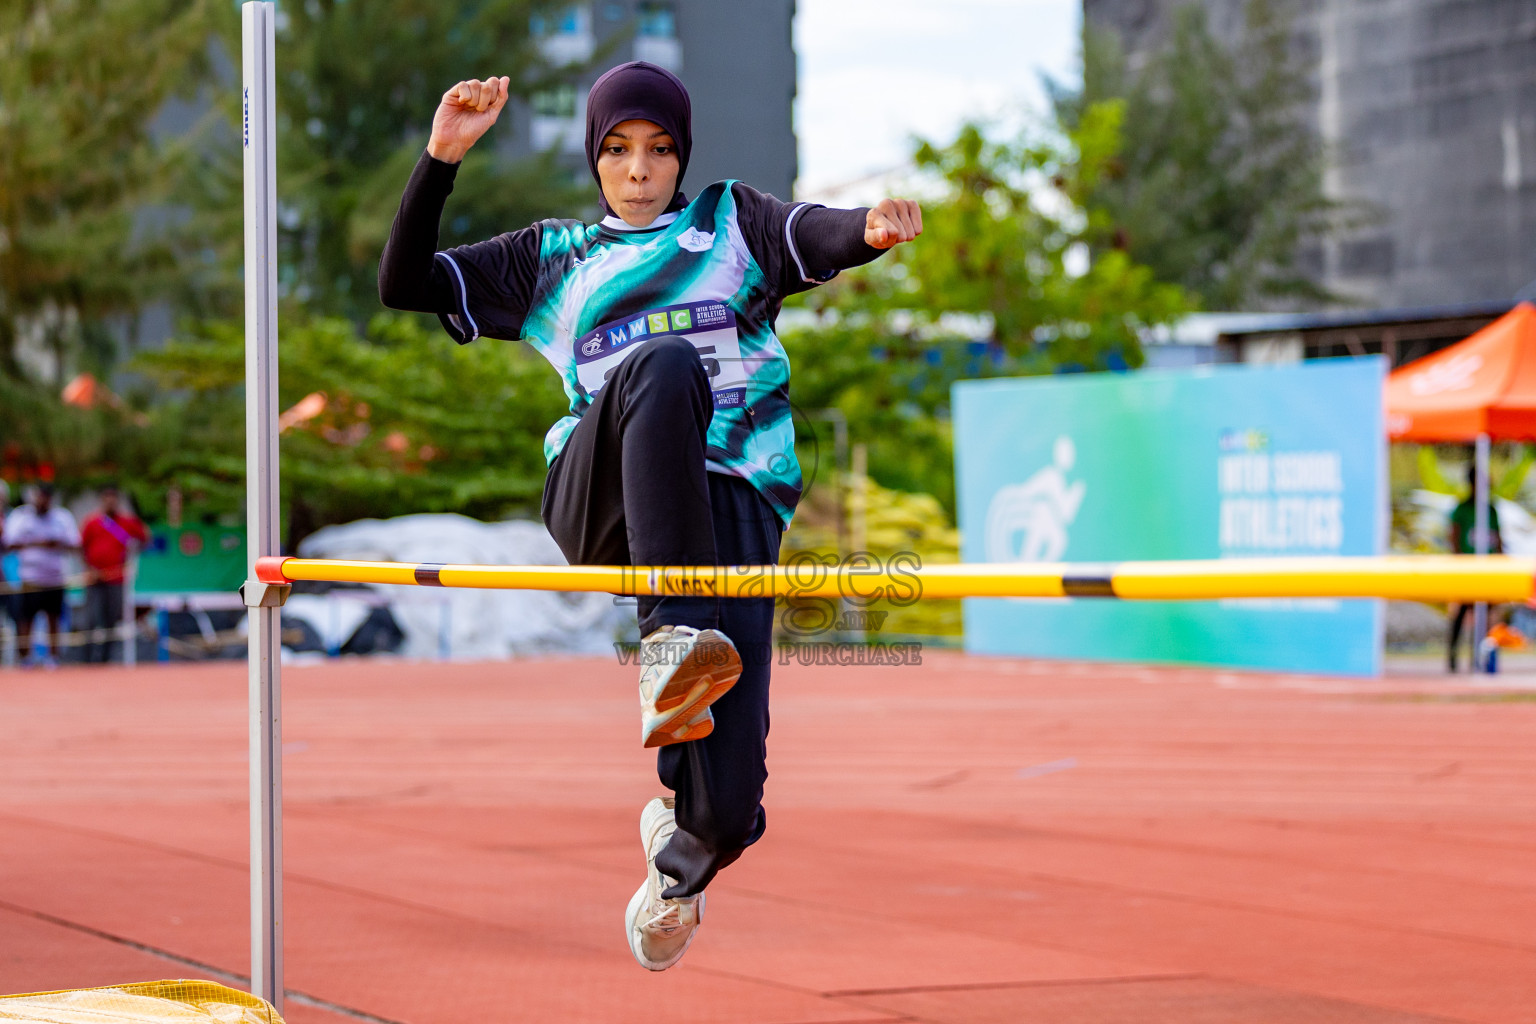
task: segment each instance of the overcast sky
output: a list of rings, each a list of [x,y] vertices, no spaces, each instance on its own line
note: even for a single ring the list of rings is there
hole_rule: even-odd
[[[1021,108],[1041,109],[1040,70],[1059,78],[1076,74],[1080,0],[798,0],[794,32],[800,72],[795,117],[799,146],[799,195],[809,196],[905,164],[913,133],[941,141],[967,117],[1016,115]]]

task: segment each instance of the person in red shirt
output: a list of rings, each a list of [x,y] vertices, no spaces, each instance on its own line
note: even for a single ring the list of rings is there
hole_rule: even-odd
[[[148,540],[148,532],[139,518],[121,509],[119,492],[117,486],[107,485],[100,490],[100,509],[86,519],[81,531],[81,553],[88,575],[86,591],[86,619],[92,634],[86,653],[87,662],[110,662],[113,658],[113,634],[123,618],[125,566],[129,553]]]

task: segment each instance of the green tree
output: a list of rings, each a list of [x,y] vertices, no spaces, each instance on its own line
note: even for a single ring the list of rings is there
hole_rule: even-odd
[[[491,342],[455,347],[432,323],[414,315],[382,313],[361,331],[347,318],[289,316],[283,328],[279,406],[296,414],[281,435],[281,478],[290,544],[325,524],[427,511],[454,511],[489,519],[537,512],[544,479],[543,436],[566,409],[566,399],[547,363],[523,346]],[[245,478],[243,425],[244,325],[223,320],[206,323],[162,351],[141,356],[136,365],[170,398],[155,409],[139,443],[136,476],[162,486],[176,481],[202,513],[239,514]],[[173,443],[194,436],[197,444]]]
[[[459,80],[507,73],[515,96],[527,97],[556,84],[572,69],[549,64],[530,31],[533,16],[556,5],[555,0],[469,0],[448,4],[416,0],[309,0],[281,5],[276,50],[278,125],[280,283],[285,293],[315,311],[349,316],[362,323],[378,310],[377,265],[406,181],[425,146],[433,112],[443,92]],[[591,198],[550,155],[515,162],[495,154],[496,128],[460,171],[444,225],[443,245],[479,240],[542,218],[572,213]],[[223,166],[187,185],[203,215],[197,230],[221,238],[227,310],[240,259],[240,153],[222,146]],[[239,23],[232,13],[222,25],[226,49],[239,53]],[[227,90],[220,103],[229,126],[237,125],[240,112],[236,92]],[[513,111],[506,111],[498,127],[511,123]]]
[[[784,338],[794,369],[792,396],[802,409],[836,406],[847,416],[853,437],[869,444],[871,476],[887,487],[935,494],[953,511],[953,466],[948,417],[950,387],[958,378],[1124,368],[1141,364],[1140,337],[1148,328],[1173,321],[1191,308],[1179,286],[1157,281],[1152,271],[1121,250],[1092,248],[1087,241],[1104,230],[1107,214],[1093,203],[1096,187],[1118,151],[1122,104],[1094,104],[1069,135],[995,140],[976,124],[965,125],[949,145],[918,144],[915,160],[933,197],[923,202],[924,234],[915,243],[898,247],[871,266],[845,275],[805,300],[820,322]]]
[[[53,390],[16,377],[0,373],[0,479],[14,485],[51,474],[62,480],[76,481],[104,472],[108,441],[121,427],[120,419],[112,410],[83,410],[62,403]],[[20,494],[13,489],[12,500],[20,500]]]
[[[24,336],[52,354],[59,377],[81,351],[94,351],[99,364],[113,348],[112,328],[166,288],[174,270],[164,238],[145,209],[167,198],[179,147],[155,140],[151,121],[168,98],[187,88],[201,67],[213,24],[210,0],[13,0],[0,6],[0,373],[19,375],[18,346]]]
[[[1294,46],[1289,22],[1273,0],[1247,0],[1242,36],[1229,49],[1211,33],[1203,4],[1191,3],[1176,10],[1168,42],[1133,71],[1115,33],[1086,25],[1083,37],[1083,83],[1078,89],[1051,82],[1056,118],[1068,131],[1076,128],[1096,103],[1117,99],[1125,104],[1121,148],[1114,162],[1095,183],[1089,201],[1108,215],[1091,241],[1098,250],[1122,249],[1165,281],[1181,284],[1205,309],[1240,309],[1337,300],[1316,282],[1302,259],[1305,245],[1324,236],[1346,211],[1324,194],[1324,146],[1306,116],[1313,94],[1304,57]]]

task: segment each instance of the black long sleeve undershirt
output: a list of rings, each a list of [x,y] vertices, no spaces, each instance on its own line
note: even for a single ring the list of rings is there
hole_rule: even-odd
[[[804,205],[793,218],[791,231],[801,267],[793,262],[776,242],[784,237],[781,226],[794,210],[796,204],[785,204],[737,184],[737,193],[743,212],[743,229],[754,256],[787,295],[829,278],[838,271],[866,264],[883,252],[863,242],[867,209],[843,210]],[[396,309],[445,314],[457,312],[457,294],[448,269],[436,257],[441,216],[459,167],[423,153],[407,184],[379,268],[379,293],[384,306]],[[506,264],[500,285],[527,294],[510,296],[512,305],[527,309],[537,277],[539,242],[537,226],[498,237]]]
[[[455,295],[446,269],[434,258],[438,249],[439,227],[446,200],[451,193],[459,165],[439,161],[424,153],[409,178],[381,260],[379,274],[379,292],[382,303],[388,308],[431,313],[452,313],[455,309]]]
[[[885,251],[864,243],[868,208],[836,209],[809,205],[795,222],[795,240],[810,273],[838,271],[870,263]]]

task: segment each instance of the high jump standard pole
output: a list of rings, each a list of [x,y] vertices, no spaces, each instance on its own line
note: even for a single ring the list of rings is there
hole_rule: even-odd
[[[244,249],[246,372],[247,555],[252,567],[258,558],[279,554],[277,263],[275,211],[275,4],[269,0],[252,0],[242,5],[242,131],[244,162]],[[290,589],[257,581],[252,570],[242,593],[248,612],[252,993],[283,1010],[280,652],[280,607]]]

